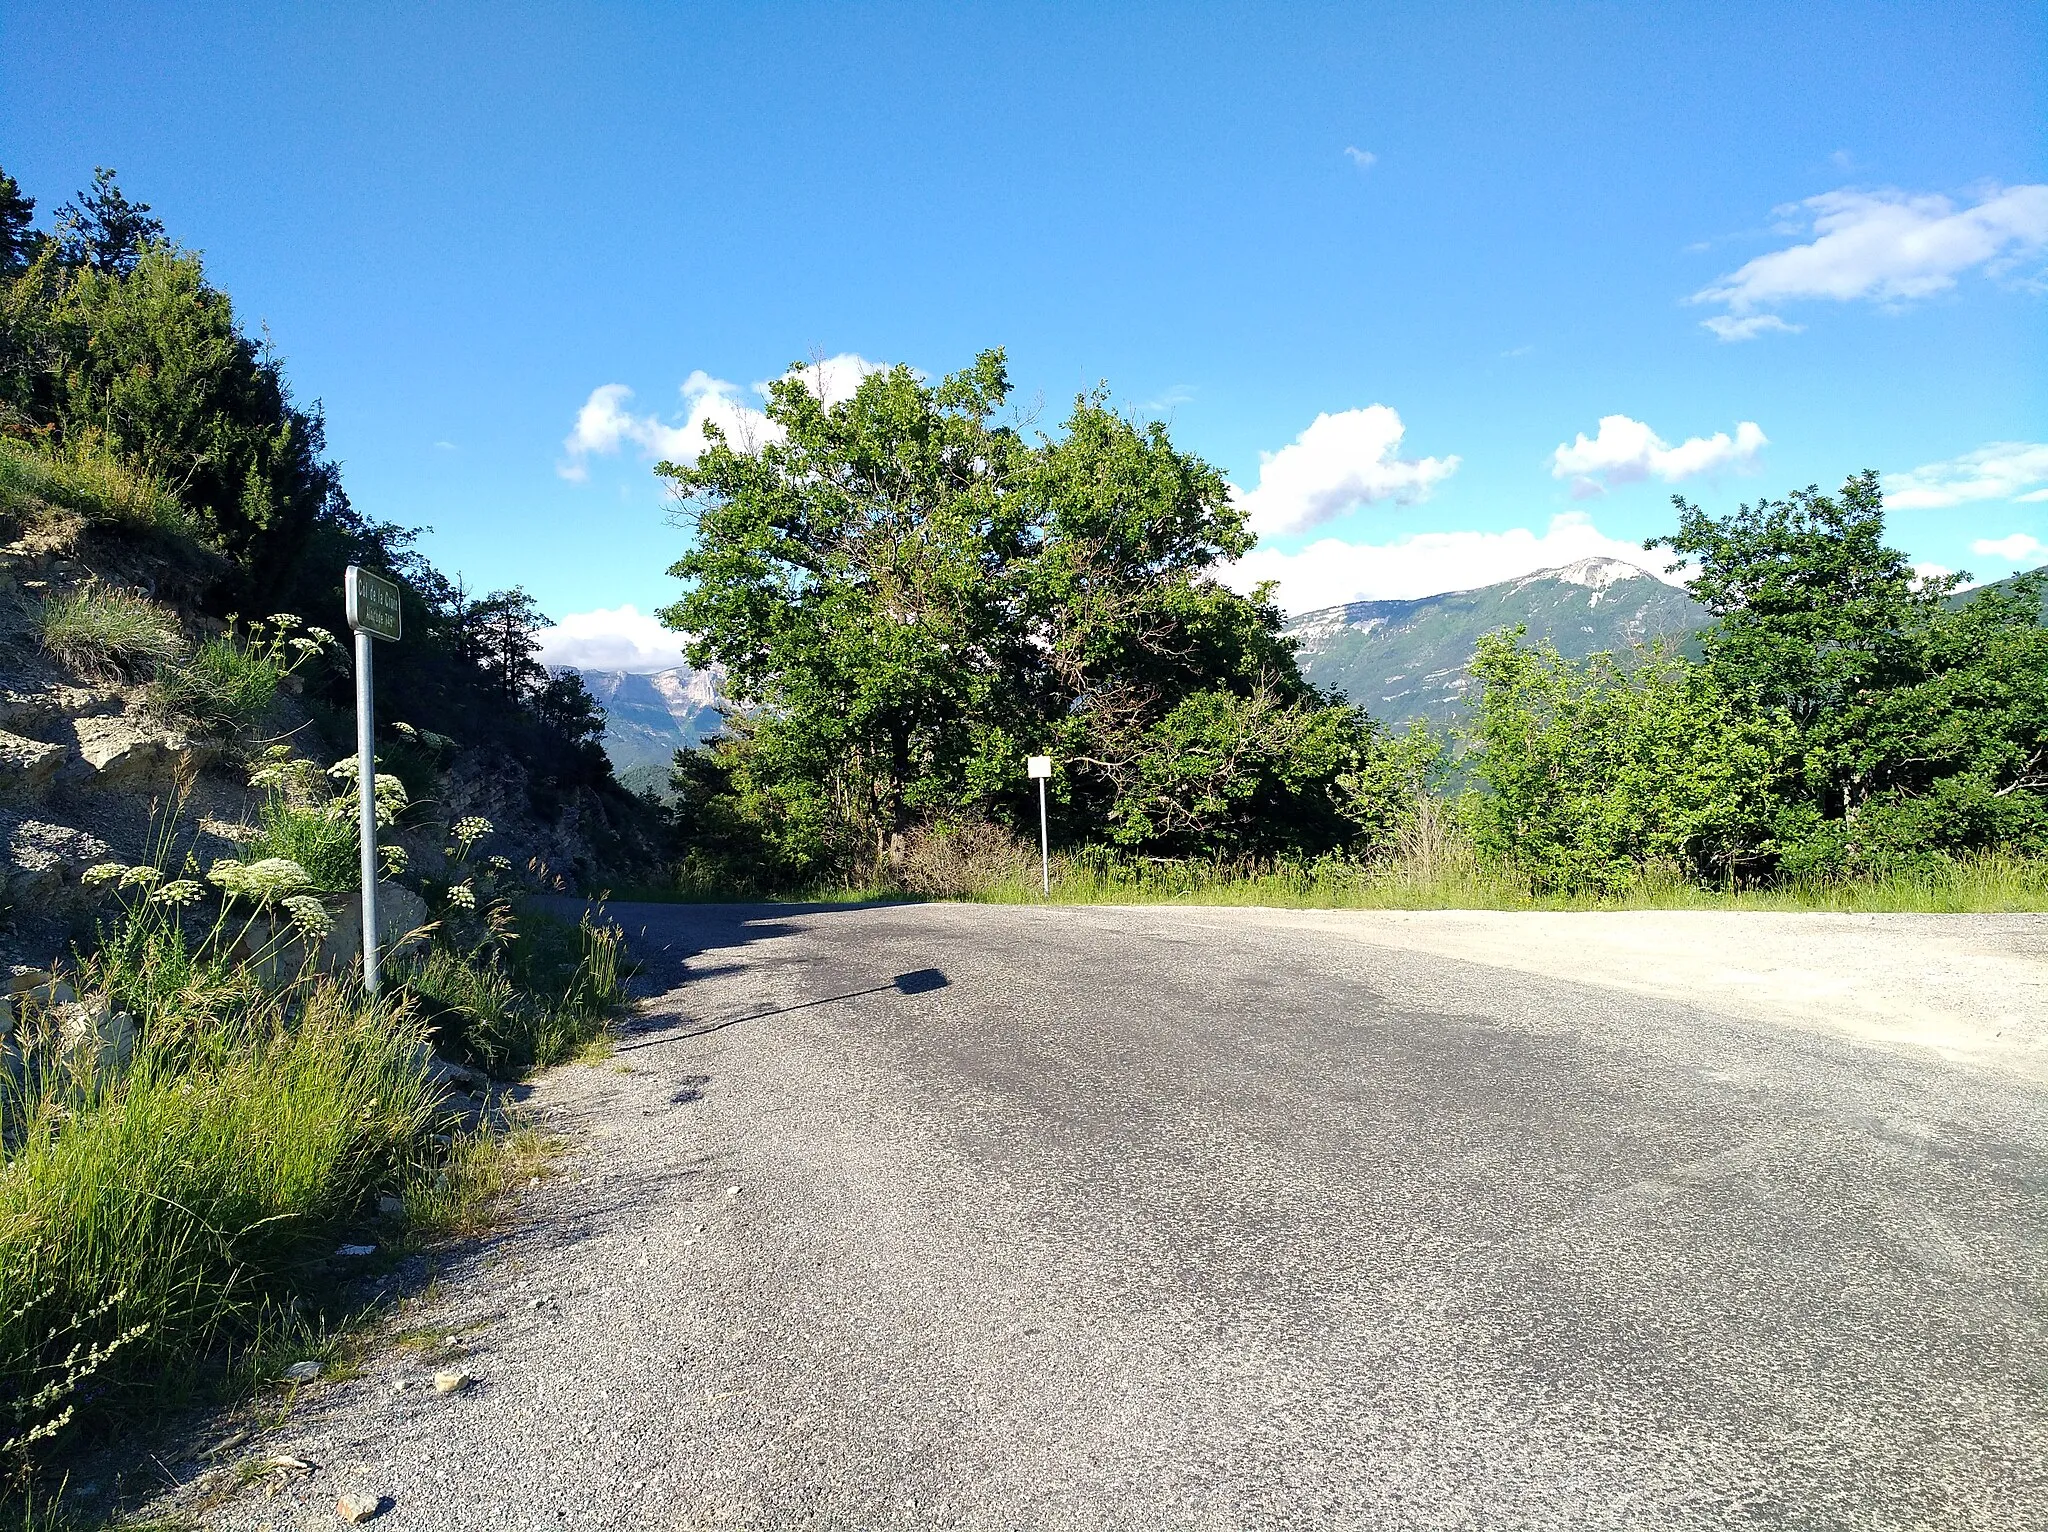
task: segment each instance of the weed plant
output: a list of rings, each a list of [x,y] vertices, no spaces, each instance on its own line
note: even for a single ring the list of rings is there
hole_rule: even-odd
[[[442,948],[421,963],[431,983],[399,986],[374,1003],[350,979],[306,971],[266,984],[266,950],[248,950],[256,922],[233,913],[253,895],[241,879],[209,927],[194,906],[201,883],[108,863],[104,877],[127,901],[76,973],[78,991],[129,1013],[140,1035],[126,1064],[64,1052],[55,1020],[27,1011],[0,1059],[0,1458],[15,1477],[0,1489],[0,1528],[48,1484],[32,1471],[76,1416],[106,1429],[187,1401],[273,1383],[288,1361],[336,1358],[348,1323],[333,1299],[362,1267],[336,1257],[337,1244],[377,1216],[380,1196],[397,1196],[405,1214],[367,1238],[387,1248],[479,1226],[496,1194],[538,1172],[546,1144],[534,1134],[433,1136],[446,1120],[428,1076],[427,989],[468,1007],[492,1063],[552,1063],[599,1034],[621,994],[618,931],[591,920],[575,927],[532,913],[533,948],[484,960]],[[267,864],[216,864],[256,874]]]
[[[99,676],[145,677],[179,660],[187,647],[173,612],[139,594],[105,586],[89,585],[51,596],[41,607],[41,628],[44,647],[61,662],[81,673]]]
[[[231,618],[226,633],[203,640],[189,657],[163,667],[153,687],[158,704],[216,730],[232,733],[252,728],[268,714],[286,682],[312,661],[324,655],[339,657],[340,644],[327,629],[308,626],[291,613],[245,623]]]
[[[400,972],[405,987],[416,997],[442,1051],[461,1055],[496,1075],[510,1075],[563,1062],[598,1039],[624,999],[625,965],[619,928],[588,916],[574,925],[529,906],[518,912],[518,939],[465,953],[440,944],[405,961]]]

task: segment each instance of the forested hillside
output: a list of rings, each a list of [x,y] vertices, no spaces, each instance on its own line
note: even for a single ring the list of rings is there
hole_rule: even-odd
[[[377,673],[384,750],[419,791],[448,810],[485,809],[518,849],[591,879],[651,854],[645,811],[617,787],[598,740],[603,718],[575,675],[551,677],[537,660],[533,631],[546,620],[522,589],[473,594],[420,553],[415,534],[354,505],[327,450],[322,411],[294,397],[280,354],[245,331],[228,296],[209,283],[200,255],[179,246],[146,204],[133,202],[105,169],[89,189],[39,223],[35,203],[12,179],[0,180],[0,511],[15,559],[62,562],[20,571],[27,580],[155,601],[171,626],[159,653],[88,661],[87,668],[152,686],[153,707],[175,723],[170,675],[184,651],[219,655],[232,618],[284,613],[301,623],[342,632],[341,571],[352,562],[390,573],[404,588],[404,642],[380,646]],[[303,745],[339,754],[351,737],[352,685],[345,658],[296,672]],[[433,757],[392,725],[428,721],[442,745]],[[53,655],[47,643],[20,652],[31,671]],[[16,689],[47,690],[17,664]]]
[[[1304,675],[1392,724],[1418,717],[1441,727],[1463,722],[1469,717],[1470,663],[1484,634],[1520,627],[1533,642],[1549,642],[1568,659],[1624,650],[1664,637],[1681,646],[1710,620],[1689,596],[1637,566],[1611,559],[1593,558],[1489,586],[1407,600],[1361,601],[1299,614],[1282,632],[1296,641]]]

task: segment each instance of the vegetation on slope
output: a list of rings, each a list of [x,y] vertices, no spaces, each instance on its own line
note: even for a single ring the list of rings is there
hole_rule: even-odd
[[[473,597],[419,556],[409,532],[360,515],[326,454],[320,413],[294,402],[276,355],[241,331],[229,300],[106,171],[44,231],[16,183],[0,173],[0,535],[10,541],[0,656],[25,718],[138,727],[206,737],[181,768],[143,853],[91,866],[65,893],[101,899],[98,926],[57,975],[19,973],[0,1017],[0,1413],[0,1491],[30,1491],[51,1454],[198,1393],[276,1381],[276,1366],[320,1345],[361,1296],[354,1279],[474,1216],[476,1189],[493,1184],[485,1101],[449,1093],[467,1065],[505,1077],[566,1058],[598,1036],[622,1000],[621,943],[614,927],[554,921],[529,896],[557,879],[499,854],[489,822],[445,811],[456,771],[500,775],[514,808],[544,822],[567,811],[596,833],[598,857],[644,833],[647,811],[616,785],[594,740],[602,720],[574,678],[551,679],[536,662],[531,631],[543,620],[522,590]],[[339,642],[341,568],[352,561],[390,572],[405,586],[407,639],[379,652],[378,855],[395,892],[426,914],[387,965],[385,994],[373,1002],[353,980],[347,924],[358,896],[352,758],[331,769],[352,731],[350,679]],[[74,759],[101,828],[138,808]],[[243,823],[202,828],[190,793]],[[90,695],[106,716],[70,719],[71,695]],[[77,804],[62,795],[33,812],[59,817]],[[335,1256],[341,1244],[376,1246],[376,1257]],[[9,735],[12,748],[69,750]]]

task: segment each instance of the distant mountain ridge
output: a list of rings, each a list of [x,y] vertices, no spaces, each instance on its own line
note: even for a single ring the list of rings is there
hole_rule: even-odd
[[[1485,587],[1407,600],[1359,601],[1303,613],[1289,620],[1282,631],[1298,641],[1301,669],[1314,683],[1339,692],[1381,720],[1395,724],[1419,717],[1439,726],[1461,721],[1468,710],[1466,669],[1481,635],[1524,624],[1531,640],[1549,639],[1567,658],[1622,649],[1661,637],[1684,644],[1710,621],[1704,609],[1687,594],[1631,563],[1597,556]]]
[[[718,672],[682,666],[649,673],[564,666],[556,669],[575,671],[605,711],[607,724],[602,743],[621,781],[636,790],[665,787],[674,751],[696,745],[719,729],[721,688]]]

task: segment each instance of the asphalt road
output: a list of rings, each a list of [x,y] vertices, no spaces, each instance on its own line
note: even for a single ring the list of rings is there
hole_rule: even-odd
[[[263,1447],[303,1455],[319,1472],[210,1513],[218,1526],[331,1526],[339,1488],[385,1495],[392,1528],[2048,1528],[2048,1100],[2033,1082],[1685,1004],[1191,909],[623,907],[666,991],[606,1066],[558,1071],[537,1102],[580,1146],[528,1199],[521,1227],[457,1263],[430,1302],[478,1385],[446,1399],[421,1385],[435,1364],[393,1354],[306,1398]]]

